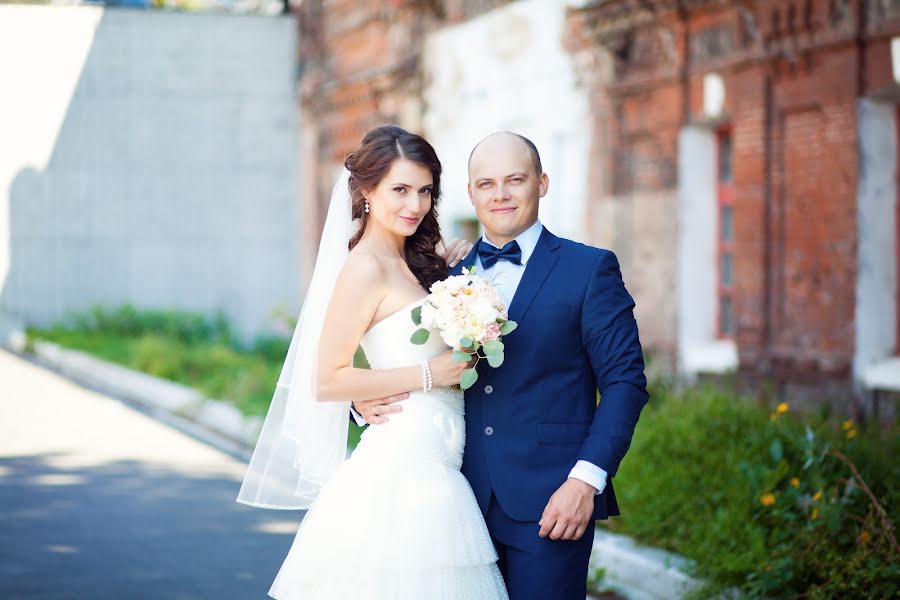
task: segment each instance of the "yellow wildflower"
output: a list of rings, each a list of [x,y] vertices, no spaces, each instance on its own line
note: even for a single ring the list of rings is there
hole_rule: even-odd
[[[817,491],[813,497],[812,496],[812,500],[815,502],[818,502],[822,497],[822,493],[821,491]]]
[[[775,497],[773,493],[768,493],[760,496],[760,501],[763,505],[767,507],[773,505],[775,502]]]
[[[773,412],[770,416],[770,420],[773,422],[776,421],[777,417],[778,416],[774,413]]]
[[[852,419],[848,419],[842,423],[842,428],[845,432],[846,431],[854,427],[854,420]]]
[[[871,536],[868,531],[863,530],[858,537],[858,543],[863,544],[865,544],[869,542],[871,538]]]
[[[799,488],[800,484],[800,480],[795,477],[790,480],[790,482],[791,486],[795,488]]]
[[[847,431],[846,434],[847,439],[852,439],[857,436],[857,431],[855,428]]]
[[[814,507],[811,513],[811,518],[812,520],[816,520],[818,516],[818,507]]]
[[[782,414],[787,413],[789,409],[789,405],[783,402],[778,404],[776,410],[778,414]]]

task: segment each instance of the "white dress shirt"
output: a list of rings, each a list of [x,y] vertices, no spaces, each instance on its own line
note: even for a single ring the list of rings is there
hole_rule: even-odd
[[[517,265],[505,260],[499,260],[490,269],[483,269],[480,260],[476,253],[475,259],[476,273],[494,281],[496,287],[507,307],[510,305],[524,273],[528,262],[536,247],[543,230],[543,225],[538,221],[533,225],[523,232],[515,239],[521,250],[521,265]],[[607,472],[598,466],[585,460],[578,460],[569,473],[569,477],[581,480],[595,488],[598,495],[605,489],[608,477]],[[486,243],[497,248],[502,248],[491,242],[486,235],[481,238],[482,243]]]

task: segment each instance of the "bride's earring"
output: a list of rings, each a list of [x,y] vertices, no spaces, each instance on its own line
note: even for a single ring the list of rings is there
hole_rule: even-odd
[[[370,206],[368,200],[366,200],[365,203],[365,212],[367,215],[370,211]]]

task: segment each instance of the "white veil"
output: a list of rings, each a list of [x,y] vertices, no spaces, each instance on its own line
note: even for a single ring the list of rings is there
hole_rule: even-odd
[[[349,190],[349,173],[345,168],[334,187],[314,271],[303,306],[269,410],[237,499],[241,503],[269,509],[306,509],[312,504],[322,486],[345,459],[349,419],[349,401],[319,402],[316,397],[316,377],[318,349],[325,315],[336,281],[348,254],[348,243],[360,224],[351,220],[351,198]]]

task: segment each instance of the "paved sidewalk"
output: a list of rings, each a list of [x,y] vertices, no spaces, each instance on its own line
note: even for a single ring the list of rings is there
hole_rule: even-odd
[[[76,385],[10,353],[0,350],[0,599],[193,599],[266,598],[266,591],[289,548],[301,516],[299,512],[252,509],[234,502],[246,464],[159,422],[118,401]]]

